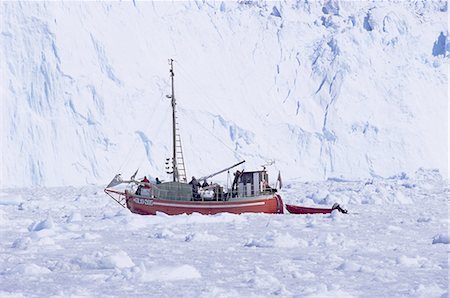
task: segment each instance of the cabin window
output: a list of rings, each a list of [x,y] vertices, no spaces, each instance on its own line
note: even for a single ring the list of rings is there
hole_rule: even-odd
[[[241,183],[246,184],[253,184],[253,177],[252,173],[243,173],[243,175],[241,177]]]

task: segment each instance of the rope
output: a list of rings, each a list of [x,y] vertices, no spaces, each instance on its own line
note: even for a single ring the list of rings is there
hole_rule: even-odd
[[[193,120],[202,128],[209,134],[217,140],[226,148],[236,155],[241,159],[244,159],[244,157],[235,150],[234,149],[230,147],[219,138],[213,133],[208,129],[201,124],[198,119],[194,117],[189,119]]]
[[[213,104],[220,111],[221,107],[217,105],[215,101],[211,100],[207,95],[202,93],[203,88],[199,87],[195,80],[189,75],[189,73],[178,61],[174,60],[174,61],[180,69],[182,74],[186,77],[194,88],[192,89],[195,93],[201,100],[205,102],[207,106]],[[194,119],[199,125],[228,149],[236,155],[240,160],[245,158],[235,150],[226,145],[226,144],[208,129],[203,126],[195,117]],[[273,91],[276,85],[277,84],[273,84],[270,88],[268,92],[269,93]],[[244,86],[245,90],[244,91],[245,94],[248,94],[248,91],[245,85]],[[313,98],[314,94],[302,98]],[[275,164],[275,169],[279,171],[279,169]],[[275,149],[271,149],[272,152]]]
[[[206,105],[207,106],[211,105],[211,103],[218,109],[220,110],[220,107],[214,102],[216,101],[212,101],[210,97],[207,96],[201,92],[202,88],[198,85],[194,79],[190,76],[188,71],[177,61],[174,62],[178,65],[181,71],[189,81],[194,87],[193,91],[197,94],[200,99],[204,100],[204,102]]]
[[[157,132],[153,139],[153,141],[157,141],[160,134],[162,125],[166,122],[164,120],[166,119],[169,112],[169,109],[166,109],[166,111],[163,117],[163,121],[161,121],[157,129]],[[146,157],[146,155],[143,155],[139,161],[138,164],[141,164]]]
[[[212,100],[204,94],[200,92],[200,88],[201,89],[189,75],[187,71],[184,68],[179,62],[175,60],[175,62],[180,68],[185,75],[194,87],[194,91],[198,96],[199,94],[199,98],[206,100],[207,105],[210,105],[212,102],[220,111],[220,107]],[[232,152],[240,158],[243,159],[243,156],[237,152],[237,151],[230,147],[226,144],[208,129],[201,124],[197,119],[196,116],[195,118],[191,118],[189,119],[195,120],[196,123],[212,136],[217,140],[226,148]],[[188,113],[184,113],[185,115]]]
[[[125,159],[117,171],[117,172],[121,172],[125,164],[127,164],[130,160],[133,155],[134,157],[134,152],[136,148],[136,145],[139,140],[139,138],[135,136],[135,139],[132,145],[128,151]],[[155,117],[154,116],[153,118],[151,113],[149,119],[143,128],[144,127],[150,127],[151,124]],[[153,111],[158,111],[162,101],[160,100],[159,100],[156,105],[155,109],[149,109]],[[159,135],[160,129],[164,121],[162,121],[158,129],[157,134],[153,140],[157,140],[157,136]],[[168,109],[166,109],[166,112],[163,118],[164,119],[165,119],[167,115]],[[141,163],[144,157],[143,156],[139,162],[139,164]]]

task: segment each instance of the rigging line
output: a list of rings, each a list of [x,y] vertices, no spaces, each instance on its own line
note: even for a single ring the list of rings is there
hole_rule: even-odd
[[[244,159],[242,155],[240,154],[235,150],[231,148],[226,144],[219,138],[208,129],[204,126],[201,123],[197,118],[198,117],[193,117],[195,118],[190,118],[190,119],[195,121],[201,127],[207,132],[211,135],[221,143],[229,150],[238,156],[239,158]]]
[[[135,139],[132,145],[128,151],[127,152],[125,160],[122,163],[117,171],[117,172],[121,172],[125,164],[129,162],[133,152],[135,150],[137,142],[138,142],[139,138],[135,137]],[[148,127],[155,118],[150,115],[149,119],[144,127]],[[158,111],[160,105],[163,100],[159,100],[154,111]],[[139,163],[140,165],[140,162]]]
[[[133,152],[136,148],[137,143],[139,139],[134,132],[135,139],[132,145],[128,151],[125,159],[123,163],[122,163],[117,171],[120,172],[123,168],[126,163],[128,163],[131,157]],[[138,30],[134,33],[137,33],[139,37],[140,36],[139,40],[145,40],[146,32],[142,30]],[[148,48],[144,46],[144,47],[141,46],[139,50],[143,51],[144,58],[148,58]],[[158,111],[159,109],[159,105],[165,100],[159,100],[157,104],[155,109],[153,109],[153,111]],[[149,113],[149,118],[147,126],[143,127],[148,127],[153,119],[152,114]],[[143,15],[139,13],[136,17],[142,17]],[[151,49],[151,43],[149,46],[150,46]],[[152,111],[152,109],[148,110]],[[164,118],[166,117],[165,115]]]
[[[220,112],[221,108],[221,107],[217,105],[215,101],[211,100],[211,99],[208,95],[201,93],[203,92],[199,91],[205,89],[200,87],[199,86],[194,79],[190,76],[188,71],[184,68],[182,64],[176,60],[173,61],[177,64],[177,65],[181,71],[190,82],[194,87],[192,90],[198,95],[199,95],[199,98],[206,100],[206,104],[209,105],[212,103]],[[215,138],[221,142],[225,147],[234,153],[239,157],[243,159],[243,156],[236,151],[235,149],[232,149],[223,142],[213,134],[208,129],[201,125],[201,123],[197,121],[197,117],[196,119],[197,123],[202,127],[210,134]],[[244,84],[244,93],[248,95],[248,90],[246,86]],[[269,92],[270,92],[274,89],[276,85],[274,83],[269,90]]]
[[[178,61],[174,60],[175,63],[179,66],[182,73],[185,74],[186,77],[194,87],[193,90],[202,100],[207,100],[203,103],[205,103],[208,105],[212,104],[211,103],[219,110],[220,110],[220,108],[216,103],[215,101],[211,100],[211,98],[205,94],[204,94],[199,90],[203,90],[202,89],[189,74],[189,73]]]
[[[244,157],[235,150],[231,148],[227,145],[220,139],[208,129],[205,127],[195,118],[194,120],[207,132],[211,135],[221,143],[228,149],[242,159]],[[194,86],[195,87],[199,90],[201,89],[184,68],[178,61],[174,60],[180,68],[182,71]],[[204,94],[203,94],[194,89],[198,95],[199,95],[205,99],[206,99],[208,104],[213,103],[220,111],[220,107],[213,101]]]
[[[116,172],[121,172],[125,163],[127,163],[130,158],[130,156],[132,152],[135,147],[138,140],[138,139],[136,136],[135,139],[132,145],[128,151],[126,155],[126,157],[125,159],[119,167]]]
[[[157,132],[153,139],[154,143],[155,142],[157,141],[161,131],[161,127],[162,127],[164,123],[167,123],[163,120],[166,120],[168,114],[170,109],[166,109],[163,117],[162,120],[159,125],[157,129]],[[143,156],[142,154],[140,161],[139,160],[138,164],[141,164],[146,156],[146,154],[144,154]]]

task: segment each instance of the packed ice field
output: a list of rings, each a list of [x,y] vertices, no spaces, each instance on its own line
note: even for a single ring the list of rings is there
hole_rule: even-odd
[[[140,296],[167,297],[257,297],[269,296],[290,297],[448,297],[449,185],[436,171],[418,171],[413,178],[403,174],[387,179],[373,179],[361,181],[347,181],[336,179],[320,182],[287,181],[280,192],[286,203],[328,207],[336,201],[349,210],[349,214],[334,213],[325,215],[262,214],[168,215],[143,216],[130,213],[105,195],[101,187],[2,189],[0,200],[0,297],[136,297]]]

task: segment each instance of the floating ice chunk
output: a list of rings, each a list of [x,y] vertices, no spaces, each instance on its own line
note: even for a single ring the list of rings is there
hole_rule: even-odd
[[[412,183],[405,183],[407,182],[401,184],[401,185],[406,188],[410,189],[414,189],[412,188],[416,187],[416,184]]]
[[[71,260],[72,263],[78,265],[82,269],[106,269],[123,268],[127,268],[135,266],[133,262],[126,252],[120,250],[113,253],[107,252],[97,252],[92,255],[88,256],[77,257]]]
[[[326,204],[328,203],[327,199],[328,200],[330,193],[329,191],[322,189],[318,189],[316,192],[309,196],[310,199],[316,204]]]
[[[115,215],[117,217],[125,216],[129,216],[133,214],[131,212],[129,209],[123,208],[124,209],[120,209]]]
[[[427,223],[432,221],[432,218],[426,215],[421,215],[417,220],[418,223]]]
[[[188,265],[180,265],[182,266],[168,267],[164,266],[160,267],[155,267],[150,270],[144,271],[141,276],[141,281],[170,281],[190,279],[197,279],[201,278],[201,274],[195,267]]]
[[[346,261],[344,262],[335,269],[339,270],[352,272],[356,272],[361,271],[362,266],[357,263],[352,261]]]
[[[137,230],[145,227],[150,223],[149,219],[140,215],[131,213],[129,210],[122,209],[124,210],[118,212],[111,220],[116,223],[120,225],[122,229],[129,230]]]
[[[388,225],[386,228],[387,231],[394,232],[400,232],[404,230],[401,227],[392,225]]]
[[[119,251],[114,254],[108,255],[110,256],[105,256],[100,259],[100,265],[104,268],[127,268],[135,266],[133,262],[126,252],[122,251]]]
[[[218,223],[225,222],[223,223],[230,222],[244,222],[248,220],[247,216],[243,215],[227,213],[221,213],[214,215],[203,215],[199,213],[194,213],[190,215],[182,214],[184,215],[171,216],[167,218],[173,223],[189,224],[196,223]],[[260,216],[257,214],[251,214],[254,216]]]
[[[391,186],[388,185],[384,186],[378,186],[373,189],[368,187],[366,190],[366,195],[362,199],[361,204],[371,204],[380,205],[388,203],[395,204],[412,204],[413,202],[411,198],[406,196],[401,190],[394,190]]]
[[[397,257],[396,262],[397,264],[409,267],[420,267],[424,265],[427,260],[426,258],[418,257],[408,257],[404,255]]]
[[[6,225],[6,221],[8,217],[8,214],[4,211],[0,209],[0,223],[1,221],[3,225]]]
[[[256,266],[254,270],[250,272],[248,272],[244,275],[244,279],[246,280],[249,287],[259,289],[264,289],[269,295],[284,297],[288,297],[292,295],[289,291],[287,291],[283,284],[270,272],[264,270]]]
[[[329,289],[325,287],[327,289],[323,289],[322,287],[313,293],[305,295],[302,295],[302,297],[313,298],[333,297],[343,297],[347,298],[358,297],[351,294],[343,290],[339,289]]]
[[[36,265],[37,264],[20,264],[5,272],[7,274],[11,274],[30,275],[34,275],[47,274],[52,272],[48,269],[48,268]]]
[[[222,1],[220,5],[220,10],[221,12],[225,12],[226,10],[226,6],[224,1]]]
[[[412,204],[413,202],[411,198],[406,196],[404,193],[399,190],[395,193],[395,199],[396,203],[405,204]]]
[[[48,218],[44,220],[39,222],[35,222],[31,224],[28,228],[29,231],[40,231],[46,229],[52,229],[54,228],[54,224],[52,219],[53,218],[49,217]]]
[[[309,228],[315,228],[316,226],[316,218],[309,214],[306,217],[306,222],[307,220],[306,227]]]
[[[171,216],[163,212],[157,211],[156,214],[156,216],[161,217],[169,218]]]
[[[340,213],[336,208],[335,210],[333,210],[329,216],[329,218],[330,218],[334,221],[340,221],[341,214]]]
[[[449,40],[449,38],[442,32],[441,31],[436,41],[434,42],[432,50],[432,54],[433,56],[437,56],[441,55],[444,56],[448,56],[448,54],[446,46]]]
[[[102,238],[101,235],[95,233],[91,233],[88,232],[84,233],[79,237],[75,239],[77,239],[92,240]]]
[[[0,291],[0,297],[5,298],[20,298],[27,297],[22,294],[23,293],[16,292],[12,292]]]
[[[69,216],[67,220],[68,223],[77,222],[83,221],[82,220],[82,215],[81,217],[80,213],[76,212],[72,212]]]
[[[304,272],[302,271],[298,276],[294,276],[304,280],[313,280],[317,278],[317,276],[312,272],[308,271],[304,271]]]
[[[243,294],[239,294],[236,290],[229,288],[222,288],[215,286],[211,286],[202,291],[201,295],[198,297],[203,298],[208,298],[212,297],[221,298],[230,298],[241,297],[242,295]]]
[[[154,235],[149,236],[149,238],[160,239],[166,239],[175,238],[175,233],[168,229],[164,229],[160,231],[153,234]]]
[[[325,2],[323,7],[322,8],[322,12],[325,14],[339,15],[339,11],[340,9],[339,5],[339,1],[334,0],[330,0]]]
[[[55,245],[55,240],[53,238],[47,237],[40,237],[42,238],[38,239],[37,244],[41,246],[47,246],[46,250],[47,249],[52,246],[54,246],[54,248],[62,248],[58,245]]]
[[[125,208],[123,208],[116,212],[114,211],[109,211],[104,213],[103,215],[103,219],[109,219],[117,217],[119,218],[122,217],[131,216],[132,214],[130,210]]]
[[[248,272],[246,275],[247,282],[251,287],[256,288],[269,289],[273,289],[280,286],[280,281],[270,273],[256,266],[254,270],[252,272]]]
[[[32,241],[30,237],[26,237],[24,238],[19,238],[14,241],[11,246],[12,248],[21,249],[27,249],[29,245],[30,245]]]
[[[415,172],[414,177],[414,178],[420,181],[441,181],[443,180],[442,175],[441,175],[439,170],[437,169],[430,169],[420,168]]]
[[[244,247],[269,247],[288,248],[292,248],[302,246],[307,246],[307,242],[293,237],[287,233],[281,234],[270,232],[260,239],[250,239],[245,243]]]
[[[11,205],[15,206],[16,205],[18,206],[23,203],[24,200],[23,200],[22,196],[18,195],[14,195],[0,194],[0,207],[1,205],[6,206]]]
[[[310,206],[312,207],[317,205],[312,199],[306,198],[308,199],[304,199],[302,203],[303,206],[308,207],[306,206]]]
[[[435,283],[425,285],[421,284],[417,285],[414,289],[410,291],[410,296],[421,297],[436,297],[447,298],[449,297],[447,292]]]
[[[206,232],[191,233],[187,235],[186,234],[185,241],[187,242],[194,241],[192,240],[199,241],[210,242],[219,240],[220,238],[214,235],[212,235],[205,231]]]
[[[373,31],[374,27],[372,18],[370,12],[364,17],[363,28],[367,31]]]
[[[273,6],[271,15],[277,17],[281,18],[281,14],[276,6]]]
[[[448,244],[450,243],[449,239],[449,235],[447,234],[438,234],[433,237],[432,245],[433,244]]]

